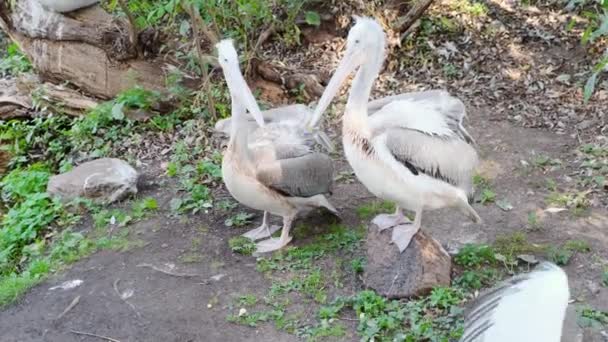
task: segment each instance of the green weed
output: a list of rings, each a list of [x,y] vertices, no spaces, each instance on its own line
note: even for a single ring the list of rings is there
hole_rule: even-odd
[[[255,215],[250,213],[241,212],[225,220],[224,224],[228,227],[242,227],[246,225],[250,224],[252,219]]]
[[[237,236],[239,237],[234,237],[229,240],[229,246],[233,252],[245,255],[251,255],[256,249],[256,244],[248,238],[241,236]]]
[[[495,253],[492,247],[485,245],[467,244],[460,249],[458,253],[454,258],[455,263],[462,266],[469,268],[475,268],[480,267],[484,265],[492,264],[496,261],[495,258]]]
[[[6,52],[2,58],[0,58],[0,76],[4,77],[8,75],[12,75],[17,76],[21,74],[30,71],[33,67],[27,58],[21,51],[18,45],[14,43],[10,43],[6,48]]]
[[[395,211],[395,204],[391,202],[387,201],[375,201],[362,205],[357,208],[357,212],[358,216],[361,220],[367,220],[379,214],[384,213],[391,213]]]

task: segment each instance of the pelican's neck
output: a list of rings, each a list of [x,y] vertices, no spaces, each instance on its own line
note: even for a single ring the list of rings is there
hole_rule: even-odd
[[[249,133],[245,116],[245,108],[233,100],[232,103],[232,109],[231,132],[228,147],[231,153],[241,156],[246,159],[249,160],[248,137]]]
[[[354,124],[361,128],[367,127],[367,120],[368,114],[367,107],[373,85],[379,73],[380,69],[377,65],[382,64],[375,61],[361,65],[353,80],[351,90],[346,105],[344,123]]]

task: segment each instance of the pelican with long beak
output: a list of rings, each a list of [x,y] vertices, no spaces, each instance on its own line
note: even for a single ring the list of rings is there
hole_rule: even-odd
[[[459,342],[560,342],[569,299],[568,277],[560,267],[548,262],[543,262],[532,272],[514,277],[478,297],[465,314],[465,323],[464,334]]]
[[[324,207],[336,214],[336,210],[323,195],[330,192],[333,181],[333,165],[331,159],[325,154],[312,151],[310,145],[311,135],[305,136],[301,135],[290,126],[286,128],[279,125],[266,124],[257,103],[240,70],[238,56],[231,40],[224,40],[216,45],[218,52],[218,61],[222,68],[232,99],[232,114],[230,138],[222,163],[222,173],[224,182],[228,190],[237,201],[252,208],[264,211],[263,225],[244,235],[254,240],[269,237],[257,244],[256,254],[277,250],[288,244],[292,239],[289,233],[296,215],[303,210],[320,207]],[[271,238],[272,230],[267,223],[268,213],[283,217],[283,225],[280,238]],[[257,133],[261,136],[253,141],[250,140],[246,110],[251,114],[259,126],[265,128]]]
[[[396,214],[376,216],[372,222],[382,229],[393,228],[392,239],[401,252],[406,249],[415,233],[420,229],[422,211],[456,206],[476,223],[481,219],[469,203],[472,193],[472,174],[478,162],[478,157],[472,139],[462,125],[465,114],[464,104],[444,91],[430,91],[398,95],[380,99],[368,104],[372,86],[382,67],[385,51],[385,34],[379,23],[370,18],[356,17],[356,23],[349,32],[345,55],[331,79],[308,125],[314,127],[347,77],[356,70],[343,116],[343,144],[346,157],[359,180],[376,196],[397,203]],[[402,208],[416,212],[413,224],[402,213]],[[369,116],[370,107],[376,112]]]

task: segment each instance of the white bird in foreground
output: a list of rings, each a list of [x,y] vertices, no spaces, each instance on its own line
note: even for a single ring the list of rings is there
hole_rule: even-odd
[[[231,40],[224,40],[217,44],[218,56],[232,99],[232,114],[230,140],[223,159],[222,168],[223,180],[231,195],[238,201],[252,208],[265,211],[263,225],[245,235],[255,240],[264,237],[269,237],[272,233],[266,222],[268,213],[283,216],[283,226],[280,239],[269,238],[257,244],[256,254],[277,250],[288,244],[291,240],[289,233],[294,219],[301,210],[324,207],[336,214],[336,210],[323,195],[329,193],[333,182],[333,165],[331,160],[326,154],[314,152],[310,148],[310,139],[299,134],[302,129],[298,130],[293,126],[265,125],[262,114],[240,71],[238,57]],[[246,109],[264,129],[256,132],[259,138],[252,141],[249,137],[250,131],[245,114]]]
[[[309,124],[314,126],[328,106],[344,81],[354,70],[358,70],[353,80],[343,118],[343,144],[346,157],[359,180],[377,197],[396,202],[397,207],[394,215],[378,215],[373,221],[381,230],[393,227],[392,240],[402,253],[420,227],[422,211],[448,207],[457,207],[475,222],[481,222],[480,218],[469,203],[472,193],[472,174],[478,162],[477,154],[472,145],[473,140],[461,124],[465,114],[464,104],[444,91],[430,91],[397,95],[374,101],[377,110],[372,116],[368,114],[368,101],[373,84],[381,69],[385,52],[385,35],[380,25],[374,19],[356,17],[356,23],[349,32],[346,53],[324,92]],[[413,224],[404,217],[401,208],[416,211]]]
[[[459,342],[560,342],[569,299],[569,291],[567,275],[560,267],[548,262],[543,262],[533,272],[514,277],[479,297],[465,315],[465,327],[463,336]]]
[[[90,6],[99,2],[99,0],[36,0],[46,8],[52,11],[60,13],[65,13],[73,11]]]

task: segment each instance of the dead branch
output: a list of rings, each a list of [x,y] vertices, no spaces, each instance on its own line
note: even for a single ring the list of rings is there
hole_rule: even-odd
[[[166,270],[151,264],[143,263],[139,264],[135,267],[143,267],[150,268],[158,272],[168,275],[176,277],[182,277],[186,278],[197,277],[201,275],[197,274],[178,273]]]
[[[74,334],[87,336],[91,337],[95,337],[101,339],[112,342],[120,342],[119,340],[104,336],[91,333],[73,330],[70,330],[70,332]]]
[[[127,304],[135,313],[138,318],[141,319],[141,315],[137,309],[136,309],[135,305],[128,301],[127,298],[130,297],[126,295],[119,290],[118,285],[120,281],[120,279],[116,279],[113,284],[113,288],[115,292],[121,300]]]
[[[397,27],[399,32],[404,32],[401,37],[402,41],[411,31],[408,32],[408,29],[416,22],[417,22],[424,13],[428,7],[432,4],[434,0],[418,0],[410,10],[402,17],[397,20]]]
[[[139,34],[136,24],[135,20],[132,14],[124,0],[118,0],[118,2],[122,10],[126,15],[130,25],[129,31],[130,37],[130,41],[134,50],[135,50],[136,55],[136,57],[138,53],[137,49],[138,45],[138,38],[137,38]]]
[[[286,88],[291,90],[303,87],[303,89],[310,97],[321,96],[324,90],[324,86],[321,83],[320,77],[315,74],[309,74],[297,72],[290,69],[265,62],[258,62],[256,68],[257,73],[264,79],[282,85]]]
[[[187,6],[189,14],[192,20],[193,38],[199,60],[199,64],[201,68],[204,83],[203,85],[206,95],[207,95],[208,109],[212,117],[217,121],[217,114],[215,108],[211,86],[207,81],[209,78],[209,74],[207,68],[207,61],[200,45],[201,31],[214,46],[217,42],[217,38],[206,26],[199,13],[193,4],[189,6]]]
[[[248,53],[247,64],[245,68],[245,75],[249,75],[250,70],[253,58],[256,58],[256,55],[259,48],[265,42],[276,32],[276,28],[273,22],[272,24],[263,31],[258,38],[253,48]]]
[[[62,313],[55,318],[55,322],[59,321],[60,320],[70,311],[79,303],[81,296],[76,296],[72,301],[66,308]]]

